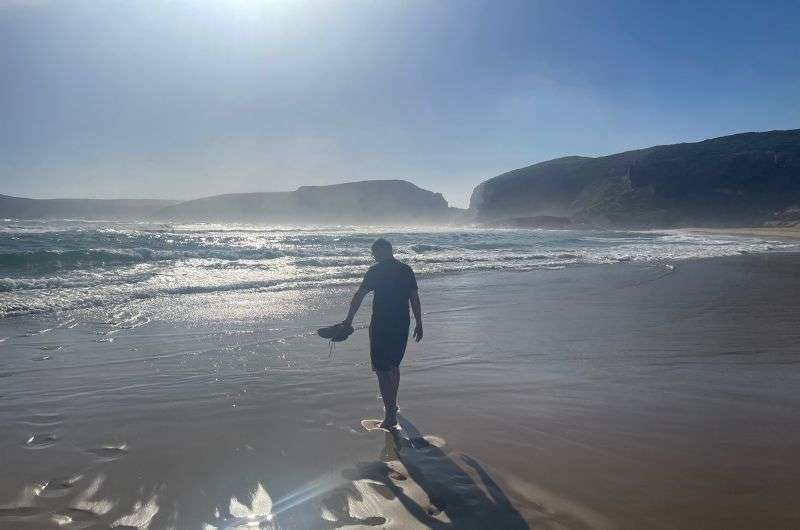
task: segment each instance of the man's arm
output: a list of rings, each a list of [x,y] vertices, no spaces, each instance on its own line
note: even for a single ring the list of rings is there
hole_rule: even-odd
[[[421,313],[421,307],[418,290],[415,289],[411,291],[410,299],[412,312],[416,322],[416,324],[413,335],[417,343],[423,338],[423,329]]]
[[[360,306],[365,296],[368,294],[369,290],[362,285],[356,292],[353,296],[350,305],[348,313],[346,319],[342,322],[348,325],[352,325],[352,321]]]

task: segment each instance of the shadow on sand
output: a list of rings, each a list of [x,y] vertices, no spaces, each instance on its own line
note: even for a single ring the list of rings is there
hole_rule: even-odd
[[[336,489],[322,500],[323,517],[332,528],[354,525],[406,528],[478,529],[499,528],[514,530],[529,529],[528,525],[498,485],[476,461],[467,455],[446,451],[444,440],[431,436],[423,436],[406,417],[399,418],[402,430],[384,431],[385,443],[380,462],[365,463],[344,471],[343,476],[353,487]]]

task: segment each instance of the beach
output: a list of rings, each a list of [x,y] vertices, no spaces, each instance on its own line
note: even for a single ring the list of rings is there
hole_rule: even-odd
[[[786,252],[670,262],[599,264],[518,272],[471,272],[419,280],[427,333],[422,344],[409,344],[401,382],[402,438],[364,429],[361,422],[383,414],[368,360],[368,306],[356,319],[357,333],[333,349],[313,332],[317,327],[343,318],[351,286],[269,292],[197,293],[182,297],[180,305],[143,297],[115,321],[56,319],[50,313],[0,319],[0,443],[4,472],[0,478],[0,528],[233,528],[259,524],[264,528],[696,528],[791,528],[800,525],[795,496],[800,483],[800,431],[797,358],[800,335],[800,257]]]
[[[0,364],[0,530],[800,530],[800,3],[620,2],[279,0],[0,0]]]
[[[800,226],[763,226],[759,227],[731,228],[718,228],[714,229],[708,228],[684,229],[681,231],[700,234],[721,235],[756,236],[763,237],[763,236],[796,240],[800,237]]]

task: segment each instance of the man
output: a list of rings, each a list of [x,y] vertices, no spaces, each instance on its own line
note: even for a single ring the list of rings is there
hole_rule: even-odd
[[[410,267],[394,258],[391,242],[381,238],[375,241],[371,248],[373,256],[377,263],[368,270],[359,288],[353,296],[347,317],[342,323],[351,326],[354,317],[367,293],[374,290],[372,316],[369,330],[372,367],[377,376],[379,388],[385,407],[385,417],[379,426],[389,429],[397,427],[397,399],[400,377],[399,365],[404,355],[407,342],[410,323],[409,312],[409,301],[416,323],[413,336],[418,343],[423,338],[423,332],[420,303],[415,275]]]

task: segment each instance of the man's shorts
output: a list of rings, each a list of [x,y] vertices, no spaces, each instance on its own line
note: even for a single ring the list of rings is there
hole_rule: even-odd
[[[386,322],[372,322],[369,327],[370,345],[370,353],[373,371],[386,371],[399,366],[403,358],[408,340],[410,321],[406,320]]]

